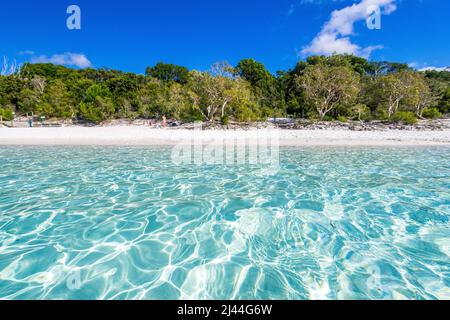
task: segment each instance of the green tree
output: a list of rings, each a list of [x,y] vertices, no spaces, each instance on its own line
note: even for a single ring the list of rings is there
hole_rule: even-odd
[[[431,70],[424,73],[424,74],[428,84],[433,94],[437,100],[437,106],[441,113],[450,113],[450,71],[439,71]]]
[[[267,70],[263,64],[251,59],[244,59],[239,62],[236,68],[236,71],[239,76],[250,83],[253,93],[261,108],[262,113],[266,116],[278,116],[286,114],[283,88],[280,82]]]
[[[182,84],[186,84],[188,80],[189,76],[189,70],[185,67],[172,64],[168,64],[160,62],[153,67],[147,67],[146,72],[147,76],[150,76],[162,81],[167,82],[174,81],[172,82],[177,82]]]
[[[115,112],[115,107],[112,100],[112,95],[108,87],[104,84],[94,84],[88,88],[85,101],[80,103],[79,112],[80,117],[84,120],[93,122],[97,123],[102,121],[108,119],[112,118]]]
[[[413,81],[412,94],[411,103],[413,107],[413,111],[418,118],[423,118],[423,113],[426,108],[431,108],[436,106],[438,99],[433,93],[422,74],[417,73],[413,73],[413,77],[414,77]]]
[[[15,111],[19,105],[20,99],[20,93],[24,86],[25,85],[23,80],[13,75],[7,76],[0,76],[0,107],[12,107]]]
[[[380,102],[379,109],[386,112],[389,119],[398,111],[413,111],[420,116],[424,109],[432,100],[431,94],[427,85],[421,76],[412,71],[400,71],[398,72],[384,75],[378,78],[379,91],[378,92],[378,98]]]
[[[87,102],[81,102],[79,111],[81,118],[87,121],[91,122],[98,123],[107,119],[111,118],[113,114],[115,109],[111,99],[107,97],[96,96],[93,101]]]
[[[14,112],[19,115],[32,112],[50,117],[67,118],[77,118],[88,121],[99,122],[112,118],[159,117],[163,114],[173,117],[187,119],[221,120],[225,122],[232,120],[245,121],[289,114],[299,117],[317,115],[322,119],[328,116],[364,119],[377,118],[388,119],[401,112],[396,118],[415,117],[437,117],[450,111],[450,71],[416,72],[403,63],[381,62],[371,62],[359,57],[345,55],[313,56],[296,64],[294,68],[286,71],[279,71],[274,75],[261,63],[251,59],[240,60],[235,69],[225,62],[215,64],[208,72],[189,72],[187,68],[171,64],[160,63],[147,69],[147,76],[103,68],[74,69],[51,64],[25,64],[17,73],[0,76],[0,108]]]
[[[160,81],[154,78],[149,77],[146,83],[142,84],[137,92],[138,106],[139,104],[138,111],[140,116],[144,118],[150,118],[162,115],[164,113],[163,106],[163,101],[166,89],[164,85],[160,83]]]
[[[195,95],[195,99],[193,104],[204,117],[208,121],[213,121],[219,118],[221,119],[226,115],[232,113],[232,108],[237,102],[238,98],[238,94],[244,94],[248,96],[252,95],[250,86],[245,80],[236,75],[235,70],[227,63],[221,62],[213,65],[209,72],[204,72],[192,71],[190,79],[189,88]]]
[[[34,111],[41,101],[41,95],[36,91],[30,88],[26,87],[21,90],[19,95],[18,110],[21,113],[30,113]]]
[[[62,80],[53,80],[47,87],[39,103],[36,107],[36,114],[43,115],[48,117],[67,118],[75,118],[75,107],[73,101],[71,100],[71,96]]]
[[[297,82],[298,86],[304,89],[306,102],[314,107],[318,114],[321,121],[331,111],[340,106],[351,106],[355,101],[360,90],[360,82],[358,74],[348,67],[340,66],[329,66],[324,63],[319,63],[314,65],[310,65],[305,68],[303,75],[297,78]]]

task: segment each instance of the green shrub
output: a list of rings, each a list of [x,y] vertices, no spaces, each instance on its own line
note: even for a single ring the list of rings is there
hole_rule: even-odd
[[[13,110],[8,108],[7,109],[3,108],[0,108],[0,115],[3,119],[5,121],[9,121],[13,120],[14,116],[13,114]]]
[[[348,119],[346,117],[342,116],[338,116],[337,119],[337,121],[344,123],[348,122]]]
[[[392,120],[395,122],[404,123],[410,125],[416,124],[418,121],[414,113],[410,112],[398,111],[392,118]]]
[[[436,108],[426,108],[423,112],[422,116],[428,119],[434,119],[442,117],[442,113]]]
[[[83,120],[88,122],[99,123],[103,120],[104,120],[100,111],[100,110],[96,109],[94,105],[90,103],[86,103],[82,102],[80,103],[79,114],[80,116]]]
[[[205,120],[203,115],[199,113],[200,114],[183,114],[180,116],[180,120],[187,123],[196,122],[201,122]]]
[[[315,121],[313,122],[319,121],[319,118],[316,112],[311,112],[311,111],[307,113],[306,117],[308,120]]]
[[[366,121],[371,120],[371,112],[368,106],[364,104],[355,104],[351,109],[351,114],[354,120]]]
[[[256,111],[257,111],[257,106],[253,104],[243,105],[242,106],[241,104],[234,107],[234,117],[236,121],[241,122],[255,121],[259,119],[259,115]]]
[[[378,109],[377,109],[375,113],[374,118],[380,120],[385,121],[389,120],[389,116],[386,110],[380,108]]]
[[[224,125],[228,125],[229,123],[229,117],[228,115],[224,115],[221,119],[222,124]]]

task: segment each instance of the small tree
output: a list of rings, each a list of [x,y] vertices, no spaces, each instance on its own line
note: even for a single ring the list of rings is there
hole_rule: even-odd
[[[378,79],[380,88],[379,96],[384,102],[389,119],[398,111],[401,105],[405,111],[414,111],[417,116],[421,117],[424,109],[432,102],[433,98],[430,89],[421,75],[411,71],[406,70],[382,76]]]
[[[364,104],[359,103],[359,104],[354,105],[351,109],[352,113],[356,115],[358,119],[358,121],[362,121],[362,116],[364,116],[368,115],[370,111],[368,107]]]
[[[438,98],[432,91],[422,75],[420,74],[415,74],[416,78],[416,82],[414,88],[414,97],[415,95],[414,101],[415,113],[418,118],[423,118],[423,113],[426,108],[437,106]]]
[[[66,86],[62,80],[56,80],[47,87],[43,96],[36,108],[37,113],[43,115],[54,117],[63,118],[75,118],[75,107],[70,95],[68,91]]]
[[[194,105],[191,98],[191,94],[187,88],[177,83],[174,83],[169,86],[165,92],[164,98],[162,102],[163,112],[167,115],[173,116],[177,118],[182,118],[188,115],[192,110]]]
[[[330,66],[320,61],[318,64],[307,66],[301,76],[296,79],[297,85],[303,89],[306,102],[314,106],[321,120],[331,111],[339,105],[350,105],[355,101],[360,90],[360,82],[358,74],[348,67],[344,66]]]
[[[212,121],[219,116],[223,118],[226,112],[226,110],[233,98],[232,90],[239,78],[235,77],[234,69],[227,62],[215,63],[209,72],[205,72],[193,71],[190,78],[189,88],[197,96],[197,100],[195,104],[207,121]]]
[[[79,110],[79,114],[83,120],[99,123],[104,120],[112,118],[115,112],[115,107],[112,100],[110,91],[106,85],[93,84],[91,87],[89,87],[86,93],[86,98],[80,103]]]
[[[406,92],[405,87],[400,77],[396,74],[388,74],[379,78],[380,83],[381,91],[381,97],[385,97],[387,113],[389,120],[396,113],[399,107],[401,101],[404,97]]]
[[[164,92],[165,86],[162,85],[159,80],[153,78],[149,78],[147,82],[141,85],[137,94],[137,97],[139,105],[138,111],[140,116],[146,118],[154,117],[163,113],[162,108],[162,104],[164,97]]]
[[[232,113],[234,108],[245,108],[253,103],[253,94],[250,86],[248,82],[239,77],[229,76],[224,75],[231,75],[231,72],[227,73],[226,71],[215,72],[211,73],[194,71],[191,77],[191,81],[189,85],[191,91],[190,96],[194,98],[194,104],[207,121],[213,121],[220,117],[221,119],[226,115]]]

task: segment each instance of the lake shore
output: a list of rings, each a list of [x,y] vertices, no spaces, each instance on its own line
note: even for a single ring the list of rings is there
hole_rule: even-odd
[[[228,143],[235,141],[245,144],[251,144],[268,136],[277,141],[280,146],[450,146],[450,129],[434,130],[395,130],[397,129],[359,131],[337,128],[315,129],[253,129],[245,130],[241,129],[233,130],[191,130],[183,128],[171,129],[173,128],[156,129],[143,126],[117,126],[95,127],[70,126],[57,128],[0,128],[0,145],[51,145],[107,145],[140,146],[189,144],[195,139],[204,145]]]

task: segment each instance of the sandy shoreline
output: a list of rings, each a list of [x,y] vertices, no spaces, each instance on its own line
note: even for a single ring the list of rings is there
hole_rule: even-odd
[[[228,143],[235,140],[242,143],[251,144],[268,135],[275,137],[281,146],[446,146],[450,146],[450,130],[434,131],[393,130],[379,131],[323,130],[280,130],[276,129],[266,130],[215,130],[197,131],[182,129],[153,129],[146,127],[113,126],[109,127],[91,127],[33,128],[0,128],[0,145],[119,145],[130,146],[189,144],[194,137],[203,144]]]

